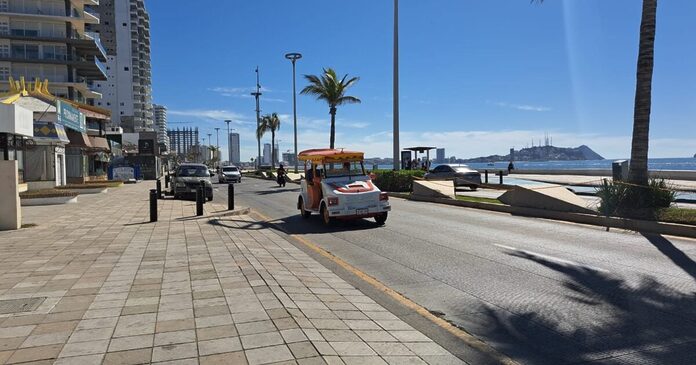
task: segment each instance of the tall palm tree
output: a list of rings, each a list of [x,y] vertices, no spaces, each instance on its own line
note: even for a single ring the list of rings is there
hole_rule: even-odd
[[[629,182],[647,187],[649,178],[648,169],[649,128],[650,122],[652,81],[654,61],[654,49],[656,26],[657,0],[643,0],[637,68],[636,87],[634,103],[634,116],[630,163],[629,168]],[[534,2],[544,3],[544,0],[530,0]]]
[[[332,68],[324,68],[321,76],[311,75],[304,75],[305,79],[310,83],[300,92],[303,94],[316,96],[317,100],[323,100],[327,102],[329,106],[329,112],[331,116],[330,127],[330,147],[332,150],[335,146],[335,121],[337,106],[345,104],[356,103],[362,102],[356,97],[345,94],[347,89],[354,85],[359,80],[359,76],[348,79],[348,73],[340,79]]]
[[[280,127],[281,123],[277,113],[273,113],[268,115],[264,115],[261,119],[259,126],[257,130],[257,137],[259,140],[262,138],[266,131],[270,131],[272,139],[271,147],[271,151],[272,168],[275,169],[276,154],[277,152],[275,148],[275,133]]]

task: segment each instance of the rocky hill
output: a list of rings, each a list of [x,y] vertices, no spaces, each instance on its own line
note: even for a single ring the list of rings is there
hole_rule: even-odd
[[[573,148],[549,146],[537,146],[514,151],[513,161],[539,161],[572,160],[603,160],[604,158],[585,145]],[[465,162],[487,162],[510,161],[512,156],[508,155],[494,155],[463,160]]]

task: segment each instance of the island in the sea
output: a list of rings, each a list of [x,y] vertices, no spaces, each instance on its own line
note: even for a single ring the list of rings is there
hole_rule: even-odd
[[[543,161],[586,160],[603,160],[604,158],[585,145],[577,147],[557,147],[548,145],[524,148],[520,150],[512,150],[512,154],[502,155],[495,155],[466,159],[462,162],[472,162],[476,163],[485,162],[514,161]]]

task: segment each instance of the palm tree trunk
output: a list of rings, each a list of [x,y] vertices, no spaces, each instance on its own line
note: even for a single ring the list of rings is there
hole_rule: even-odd
[[[275,170],[276,150],[275,152],[275,131],[271,129],[272,139],[271,158],[272,166],[272,170]]]
[[[651,107],[651,89],[654,60],[654,47],[656,24],[657,0],[643,0],[642,16],[640,34],[639,53],[637,67],[637,78],[634,111],[634,119],[630,166],[629,173],[629,181],[634,184],[643,185],[648,185],[648,162],[649,130]]]
[[[330,148],[334,150],[335,144],[335,124],[336,108],[337,107],[334,106],[330,107],[331,120],[330,131]]]

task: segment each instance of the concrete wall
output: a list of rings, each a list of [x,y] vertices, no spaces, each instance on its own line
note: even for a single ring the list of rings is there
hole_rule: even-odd
[[[535,170],[531,169],[527,170],[516,170],[511,171],[511,174],[548,175],[568,175],[591,176],[601,176],[612,177],[612,170],[593,169],[581,170],[583,169],[569,170]],[[681,180],[696,181],[696,171],[682,170],[661,170],[657,171],[650,171],[649,173],[651,177],[662,178],[676,180]],[[479,169],[482,173],[485,169]],[[489,175],[493,170],[489,170]]]
[[[12,230],[21,228],[21,210],[19,194],[18,179],[18,168],[17,161],[10,161],[2,160],[0,163],[0,230]]]

